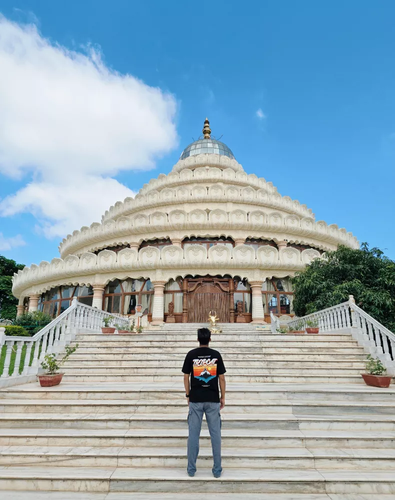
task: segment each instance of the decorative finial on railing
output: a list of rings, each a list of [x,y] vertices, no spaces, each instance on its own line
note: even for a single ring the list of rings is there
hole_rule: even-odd
[[[203,130],[204,139],[210,139],[211,137],[211,131],[208,118],[206,118],[204,124]]]

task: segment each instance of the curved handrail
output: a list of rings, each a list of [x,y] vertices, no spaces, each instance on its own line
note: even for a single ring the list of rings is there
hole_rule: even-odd
[[[46,354],[58,354],[67,345],[74,340],[77,332],[81,330],[98,331],[102,325],[105,317],[112,317],[121,326],[129,327],[129,319],[115,314],[106,312],[90,306],[81,303],[75,298],[72,303],[72,305],[33,336],[29,337],[16,336],[8,337],[4,335],[0,335],[0,351],[5,344],[5,357],[3,371],[1,378],[18,377],[20,374],[25,375],[33,375],[38,373],[40,363]],[[12,357],[14,360],[14,368],[10,369]]]

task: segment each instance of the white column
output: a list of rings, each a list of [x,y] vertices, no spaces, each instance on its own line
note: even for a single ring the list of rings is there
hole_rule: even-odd
[[[287,240],[280,240],[282,241],[277,241],[278,250],[280,251],[281,249],[286,248],[288,244]]]
[[[179,238],[172,238],[171,240],[173,245],[176,246],[181,247],[182,245],[182,240]]]
[[[251,287],[252,293],[252,323],[256,323],[263,324],[265,323],[264,316],[264,311],[262,297],[262,287],[263,281],[250,281],[249,283]]]
[[[19,299],[19,302],[17,306],[17,317],[23,315],[24,311],[24,299],[23,297]]]
[[[29,312],[32,312],[37,311],[38,307],[39,295],[37,294],[33,295],[32,294],[29,298]]]
[[[157,325],[161,325],[164,321],[164,287],[166,283],[165,281],[153,281],[154,289],[153,305],[152,316],[152,323],[150,324]]]
[[[94,284],[92,286],[94,294],[93,295],[92,307],[94,307],[100,310],[104,309],[103,308],[103,298],[104,290],[105,286],[101,284]]]

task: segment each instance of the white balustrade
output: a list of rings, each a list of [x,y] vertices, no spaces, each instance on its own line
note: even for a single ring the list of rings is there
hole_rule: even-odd
[[[355,304],[353,296],[350,296],[349,300],[343,303],[288,322],[286,326],[304,330],[308,325],[308,321],[317,321],[321,332],[333,331],[349,329],[357,342],[364,347],[365,352],[380,359],[386,368],[388,373],[393,376],[395,375],[395,334],[388,329]],[[273,334],[277,327],[272,327]],[[273,325],[273,314],[272,319]]]
[[[63,351],[65,346],[71,343],[75,338],[77,332],[82,330],[93,332],[100,331],[104,318],[109,317],[113,318],[113,323],[121,326],[127,328],[129,327],[129,318],[106,312],[83,304],[74,299],[71,306],[32,337],[14,337],[0,336],[0,351],[5,348],[5,358],[3,372],[0,379],[20,376],[19,370],[23,359],[23,367],[21,375],[25,376],[37,374],[41,363],[46,354],[52,353],[56,355]],[[13,370],[10,370],[11,363],[14,358]]]
[[[271,320],[271,333],[275,334],[279,332],[276,331],[280,328],[280,321],[278,317],[273,314],[273,312],[270,312]]]

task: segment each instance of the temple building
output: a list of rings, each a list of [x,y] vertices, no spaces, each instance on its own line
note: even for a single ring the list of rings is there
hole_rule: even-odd
[[[271,182],[245,171],[228,146],[212,137],[209,122],[206,118],[201,138],[187,146],[168,175],[161,174],[144,186],[135,197],[118,202],[103,214],[101,223],[94,223],[67,236],[60,244],[60,258],[27,267],[14,276],[13,293],[19,300],[18,313],[40,309],[55,317],[63,312],[75,297],[81,302],[110,312],[133,316],[139,310],[147,321],[157,325],[163,322],[206,322],[210,310],[215,310],[221,322],[270,322],[270,312],[278,316],[293,315],[293,298],[291,278],[307,264],[327,251],[336,249],[340,244],[358,249],[358,242],[352,234],[334,224],[317,221],[310,209],[287,196],[281,196]]]

